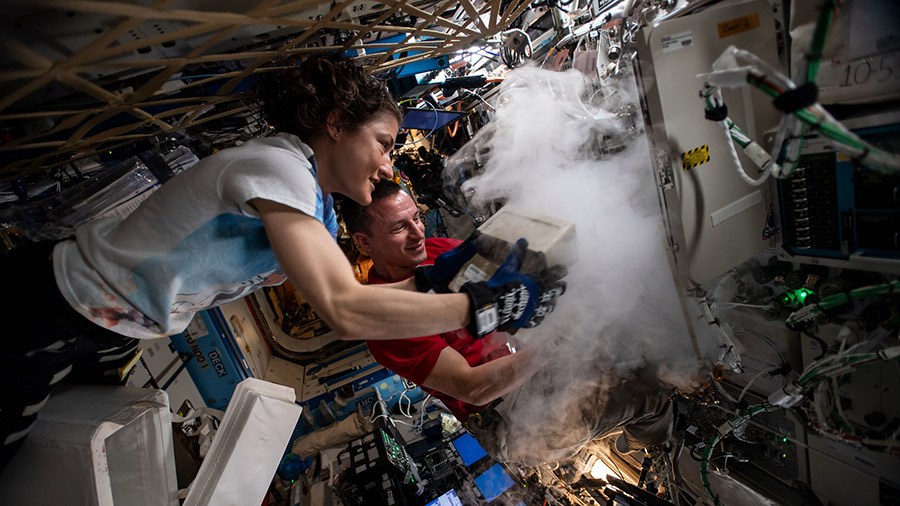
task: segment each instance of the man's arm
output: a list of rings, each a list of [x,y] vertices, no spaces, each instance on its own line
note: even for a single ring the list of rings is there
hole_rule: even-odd
[[[546,359],[539,346],[527,347],[514,354],[507,355],[472,368],[460,353],[448,346],[443,349],[431,373],[424,382],[424,386],[451,396],[464,402],[476,405],[485,405],[520,386],[531,377],[546,363]]]
[[[425,294],[413,291],[391,289],[412,287],[411,281],[398,283],[391,287],[361,285],[354,276],[349,262],[326,229],[319,221],[288,206],[261,199],[254,199],[251,203],[258,211],[266,229],[268,237],[279,263],[300,294],[342,339],[396,339],[435,334],[457,329],[468,325],[470,299],[464,294]],[[410,307],[428,318],[409,318]]]

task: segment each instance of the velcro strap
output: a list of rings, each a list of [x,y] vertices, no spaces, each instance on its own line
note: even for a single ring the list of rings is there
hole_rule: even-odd
[[[415,287],[418,292],[427,293],[433,291],[433,284],[427,275],[427,271],[431,266],[420,266],[415,269],[414,274]]]
[[[469,334],[476,338],[481,338],[497,329],[499,325],[499,317],[497,305],[494,300],[494,291],[481,282],[470,282],[463,285],[460,291],[469,295],[471,306],[470,324],[466,327]]]
[[[794,89],[785,92],[774,99],[773,104],[776,108],[786,113],[792,113],[796,111],[807,107],[816,103],[818,99],[818,89],[815,83],[806,83]]]
[[[704,115],[707,120],[718,122],[725,120],[728,116],[728,110],[727,105],[723,104],[719,106],[712,109],[704,109]]]

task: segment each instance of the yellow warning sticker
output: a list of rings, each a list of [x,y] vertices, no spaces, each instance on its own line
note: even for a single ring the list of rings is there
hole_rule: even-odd
[[[760,27],[760,21],[758,13],[755,13],[750,15],[721,23],[718,24],[719,37],[723,38],[741,33]]]
[[[838,152],[837,155],[837,161],[842,162],[847,162],[851,161],[851,158],[849,154],[842,152]]]
[[[690,150],[682,154],[683,170],[687,170],[707,162],[710,160],[708,145],[703,145],[703,146]]]

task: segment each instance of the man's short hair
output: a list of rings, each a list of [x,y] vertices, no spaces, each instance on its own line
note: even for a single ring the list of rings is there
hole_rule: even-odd
[[[373,219],[366,209],[366,206],[362,206],[351,199],[347,198],[341,202],[341,215],[351,235],[361,232],[371,236],[371,226]],[[381,180],[374,185],[374,190],[371,195],[373,203],[380,200],[391,197],[402,191],[401,186],[390,180]]]

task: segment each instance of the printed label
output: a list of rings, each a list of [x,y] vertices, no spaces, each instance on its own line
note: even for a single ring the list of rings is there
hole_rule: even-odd
[[[469,264],[464,273],[464,275],[468,281],[472,281],[476,282],[481,281],[488,279],[487,273],[478,266],[473,263]]]
[[[690,150],[682,154],[683,170],[687,170],[707,162],[710,160],[708,145],[703,145],[703,146]]]
[[[198,315],[192,319],[183,333],[187,337],[191,337],[195,339],[198,339],[210,334],[203,320],[203,318]]]
[[[665,53],[692,46],[693,42],[693,38],[691,30],[686,32],[682,32],[662,37],[661,41],[662,43],[662,51]]]
[[[477,322],[476,324],[479,334],[485,334],[490,332],[497,328],[498,324],[498,312],[495,304],[492,304],[484,308],[478,310],[475,315]]]
[[[735,35],[760,27],[760,21],[758,13],[753,14],[718,24],[718,29],[719,37],[723,38]]]
[[[194,338],[186,334],[185,339],[191,350],[192,354],[193,354],[202,370],[208,369],[209,365],[206,359],[201,348]]]
[[[214,367],[216,372],[219,377],[225,376],[229,375],[218,351],[219,350],[214,350],[208,354],[210,361]]]

